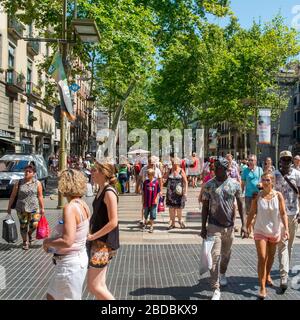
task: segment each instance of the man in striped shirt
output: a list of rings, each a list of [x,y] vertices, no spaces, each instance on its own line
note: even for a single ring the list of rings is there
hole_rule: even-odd
[[[159,179],[154,178],[155,174],[155,172],[152,168],[147,170],[147,173],[148,179],[145,180],[143,184],[143,192],[142,197],[143,197],[144,219],[145,219],[144,224],[145,228],[147,225],[147,221],[150,214],[150,225],[149,232],[152,233],[153,231],[153,227],[154,221],[156,218],[157,205],[158,201],[158,196],[160,192],[160,184],[158,180]]]

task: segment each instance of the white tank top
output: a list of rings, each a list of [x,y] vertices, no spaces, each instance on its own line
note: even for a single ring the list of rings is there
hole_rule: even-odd
[[[268,200],[263,198],[260,192],[257,200],[257,213],[256,220],[254,226],[254,233],[256,233],[272,237],[276,237],[280,235],[281,231],[281,219],[280,214],[279,201],[277,191],[276,195],[271,198],[273,199]]]

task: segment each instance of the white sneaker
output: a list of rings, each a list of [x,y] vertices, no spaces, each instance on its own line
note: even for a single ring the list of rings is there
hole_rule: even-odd
[[[212,300],[220,300],[221,296],[221,293],[219,289],[215,289],[213,293],[213,295],[211,299]]]
[[[227,286],[227,284],[228,282],[226,277],[225,274],[220,274],[219,281],[221,286]]]

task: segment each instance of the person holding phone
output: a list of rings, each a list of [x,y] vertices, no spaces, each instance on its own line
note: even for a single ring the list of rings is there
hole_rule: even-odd
[[[258,275],[260,286],[258,297],[263,300],[266,296],[266,285],[272,286],[273,284],[270,274],[274,260],[277,246],[281,239],[285,240],[289,239],[288,220],[285,208],[285,202],[283,196],[280,192],[274,190],[274,176],[270,173],[264,173],[262,176],[262,190],[252,202],[251,209],[247,221],[247,228],[249,235],[252,231],[252,226],[254,219],[254,238],[256,246],[258,259]],[[281,221],[284,227],[284,233],[281,232]]]

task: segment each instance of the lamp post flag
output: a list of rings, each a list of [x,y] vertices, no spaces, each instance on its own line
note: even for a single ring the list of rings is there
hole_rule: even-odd
[[[51,64],[48,71],[48,74],[57,82],[59,91],[60,99],[61,110],[66,116],[70,121],[74,121],[76,118],[73,111],[73,106],[72,102],[69,88],[65,72],[62,61],[62,58],[59,52],[56,52],[54,56]]]

